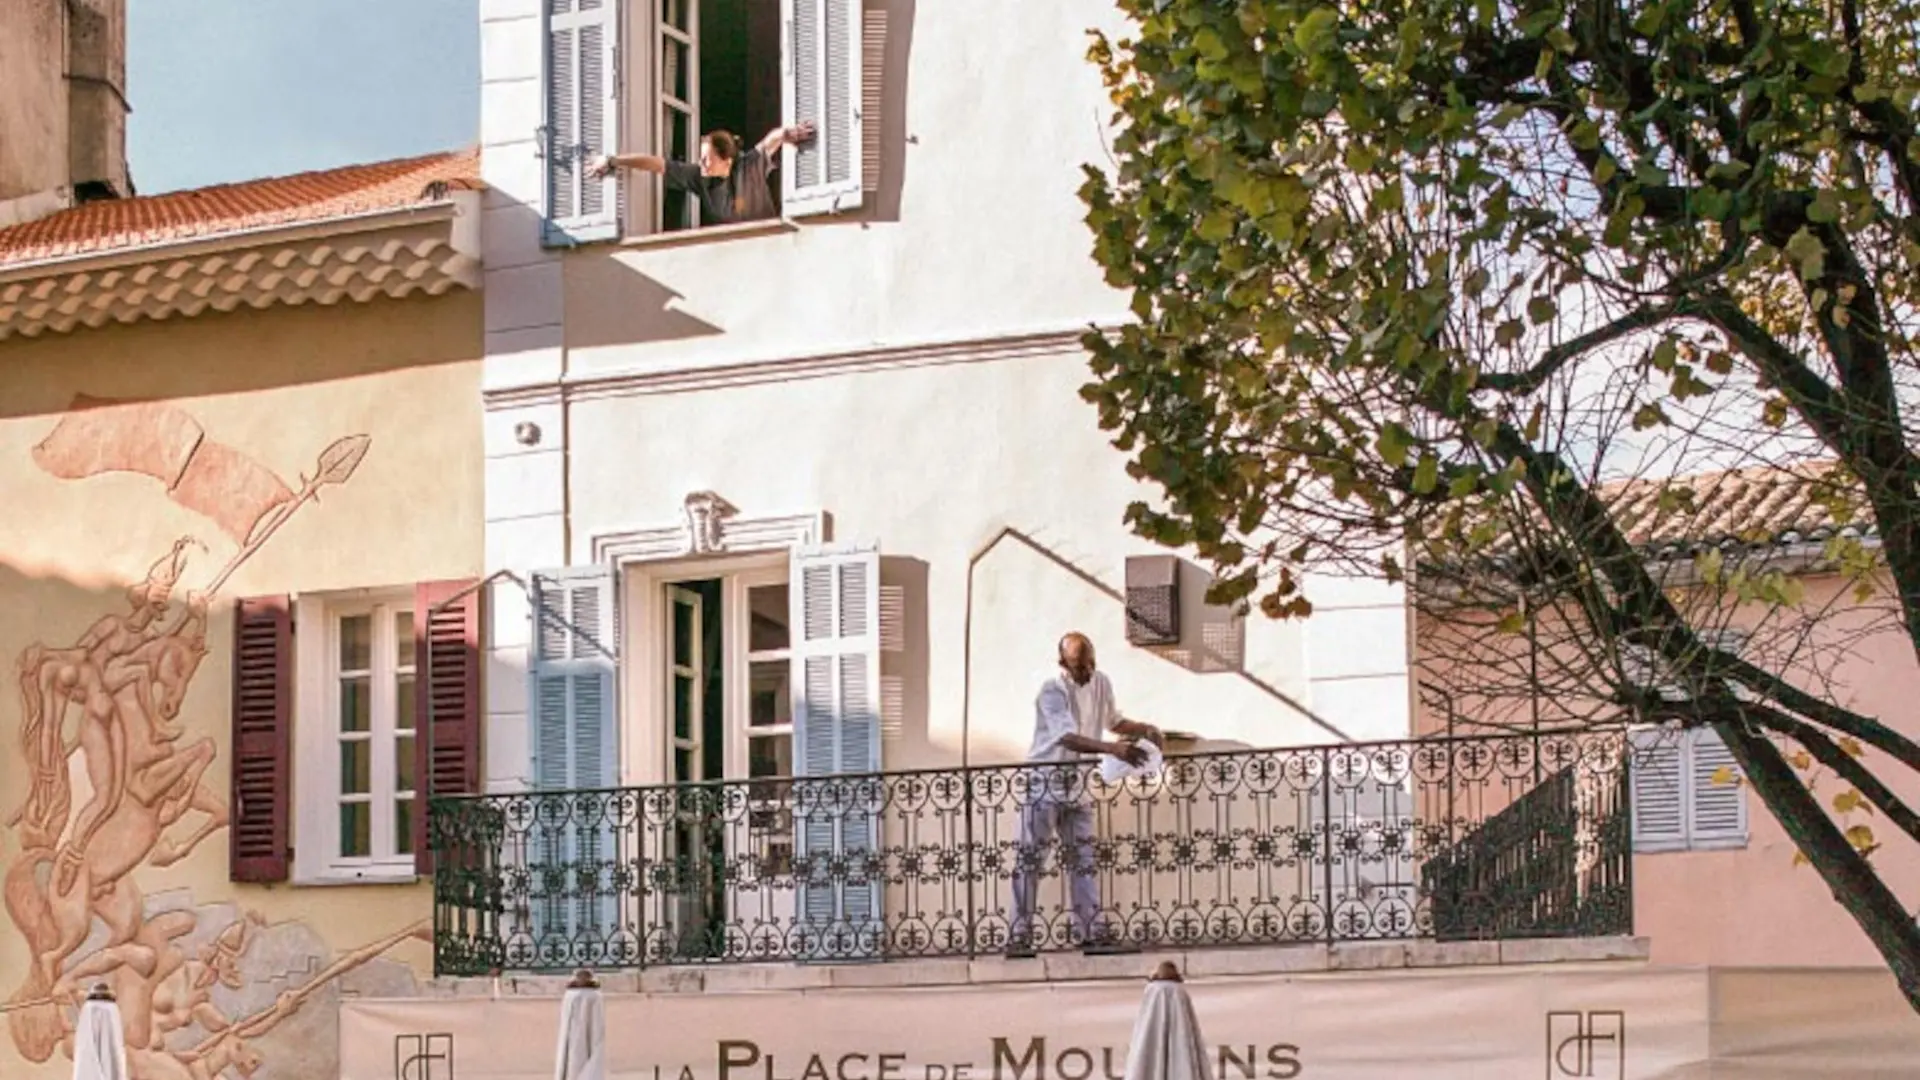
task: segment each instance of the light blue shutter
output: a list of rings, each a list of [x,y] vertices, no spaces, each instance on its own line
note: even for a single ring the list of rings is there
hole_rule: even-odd
[[[1748,815],[1746,794],[1737,761],[1716,730],[1710,727],[1687,731],[1690,788],[1687,805],[1689,847],[1696,849],[1720,849],[1744,847],[1748,841]],[[1726,778],[1716,780],[1723,769]]]
[[[847,211],[861,207],[863,187],[863,0],[782,0],[785,39],[783,53],[783,118],[788,127],[809,120],[816,125],[816,138],[807,145],[787,149],[782,171],[782,212],[791,217]]]
[[[545,243],[560,246],[613,238],[620,234],[618,172],[596,181],[586,174],[595,157],[618,152],[619,82],[618,58],[619,0],[546,0],[545,115],[541,149],[546,178]]]
[[[530,672],[533,732],[531,774],[537,789],[548,791],[591,791],[614,787],[618,781],[618,715],[617,710],[618,636],[614,573],[610,566],[586,566],[533,574],[534,646]],[[556,967],[593,963],[607,954],[610,936],[619,924],[614,870],[618,858],[607,797],[540,800],[533,823],[537,864],[532,873],[534,931],[539,956]]]
[[[1670,727],[1652,727],[1633,730],[1629,735],[1632,832],[1634,850],[1645,853],[1682,850],[1687,846],[1687,806],[1688,780],[1684,733]]]
[[[792,559],[791,624],[798,631],[793,644],[796,800],[804,872],[800,877],[800,912],[807,942],[802,952],[814,958],[848,959],[877,955],[881,945],[881,877],[877,865],[883,787],[877,781],[830,778],[879,772],[880,756],[880,562],[877,550],[856,548],[797,549]]]

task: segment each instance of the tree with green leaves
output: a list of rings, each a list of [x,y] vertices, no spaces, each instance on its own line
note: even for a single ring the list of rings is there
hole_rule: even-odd
[[[1499,726],[1551,702],[1550,725],[1659,721],[1718,732],[1747,783],[1878,949],[1920,1009],[1920,927],[1879,868],[1915,855],[1920,746],[1895,720],[1853,706],[1831,658],[1873,634],[1894,634],[1920,660],[1920,462],[1912,419],[1920,310],[1920,3],[1898,0],[1118,0],[1131,22],[1124,38],[1095,37],[1091,52],[1117,108],[1111,162],[1090,168],[1082,196],[1107,280],[1132,294],[1133,324],[1089,339],[1093,380],[1085,390],[1135,473],[1165,495],[1128,512],[1140,535],[1194,551],[1216,570],[1215,601],[1252,601],[1274,618],[1308,615],[1302,575],[1329,568],[1412,580],[1424,629],[1485,660],[1422,681],[1426,704],[1470,702],[1465,718]],[[1769,478],[1830,527],[1789,543],[1706,518],[1697,474]],[[1843,578],[1846,590],[1810,597],[1807,573]],[[1737,623],[1750,633],[1738,648],[1720,632]]]

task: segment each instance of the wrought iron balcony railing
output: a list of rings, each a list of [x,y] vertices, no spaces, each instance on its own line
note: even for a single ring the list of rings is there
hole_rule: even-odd
[[[431,805],[436,968],[445,975],[717,962],[845,961],[1062,949],[1111,941],[1181,948],[1320,941],[1550,937],[1631,932],[1631,852],[1624,734],[1590,732],[1440,739],[1171,757],[1160,778],[1104,784],[1095,765],[998,766],[798,779],[444,798]]]

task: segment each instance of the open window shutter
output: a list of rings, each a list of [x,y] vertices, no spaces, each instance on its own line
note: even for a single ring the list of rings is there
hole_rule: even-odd
[[[432,856],[427,833],[429,796],[474,794],[480,790],[481,693],[480,682],[480,592],[472,580],[421,582],[415,589],[415,763],[416,791],[413,823],[416,870],[423,874],[432,873]]]
[[[596,790],[617,785],[617,709],[618,631],[613,567],[594,565],[536,573],[533,577],[535,629],[530,673],[533,733],[530,741],[534,786],[543,790]],[[601,799],[573,799],[547,806],[537,829],[536,856],[548,873],[534,875],[534,933],[539,953],[562,963],[594,963],[605,958],[593,949],[616,923],[612,832]]]
[[[541,146],[546,182],[546,244],[565,245],[613,238],[619,234],[619,181],[616,173],[598,180],[587,175],[594,158],[617,152],[619,70],[618,65],[618,0],[546,0],[546,54],[544,67],[545,115]]]
[[[537,788],[549,790],[608,788],[617,784],[615,683],[619,655],[614,612],[614,574],[611,567],[597,565],[536,573],[533,578],[536,625],[531,673],[535,731],[530,743],[533,753],[531,773]]]
[[[235,882],[263,883],[287,881],[291,854],[289,840],[292,622],[288,596],[243,599],[238,602],[234,634],[230,856],[230,878]]]
[[[857,548],[797,549],[792,558],[791,624],[799,630],[793,648],[796,792],[801,847],[800,907],[811,941],[804,951],[817,957],[852,958],[877,952],[881,881],[869,863],[879,846],[879,790],[876,783],[829,778],[880,771],[880,671],[881,657],[880,562],[877,550]]]
[[[1635,729],[1630,736],[1630,758],[1632,833],[1635,851],[1644,852],[1682,850],[1687,845],[1686,814],[1688,776],[1685,768],[1684,735],[1673,728]]]
[[[1690,846],[1696,848],[1744,847],[1748,839],[1747,799],[1740,771],[1731,751],[1716,731],[1710,728],[1688,730],[1690,786],[1688,808]]]
[[[792,217],[854,210],[862,205],[864,156],[863,0],[782,0],[785,39],[783,51],[783,116],[788,127],[810,120],[816,126],[816,137],[806,145],[787,148],[787,164],[781,169],[783,212]]]

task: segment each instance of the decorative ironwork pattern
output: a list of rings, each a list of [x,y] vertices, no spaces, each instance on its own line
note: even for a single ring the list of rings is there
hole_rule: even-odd
[[[444,798],[431,805],[437,970],[446,975],[714,962],[831,961],[990,954],[1018,947],[1050,951],[1109,941],[1182,948],[1319,941],[1575,936],[1631,932],[1631,858],[1624,733],[1590,732],[1455,738],[1171,757],[1158,779],[1105,784],[1094,764],[1018,765],[798,779]],[[1030,920],[1016,911],[1016,881],[1033,882]]]

